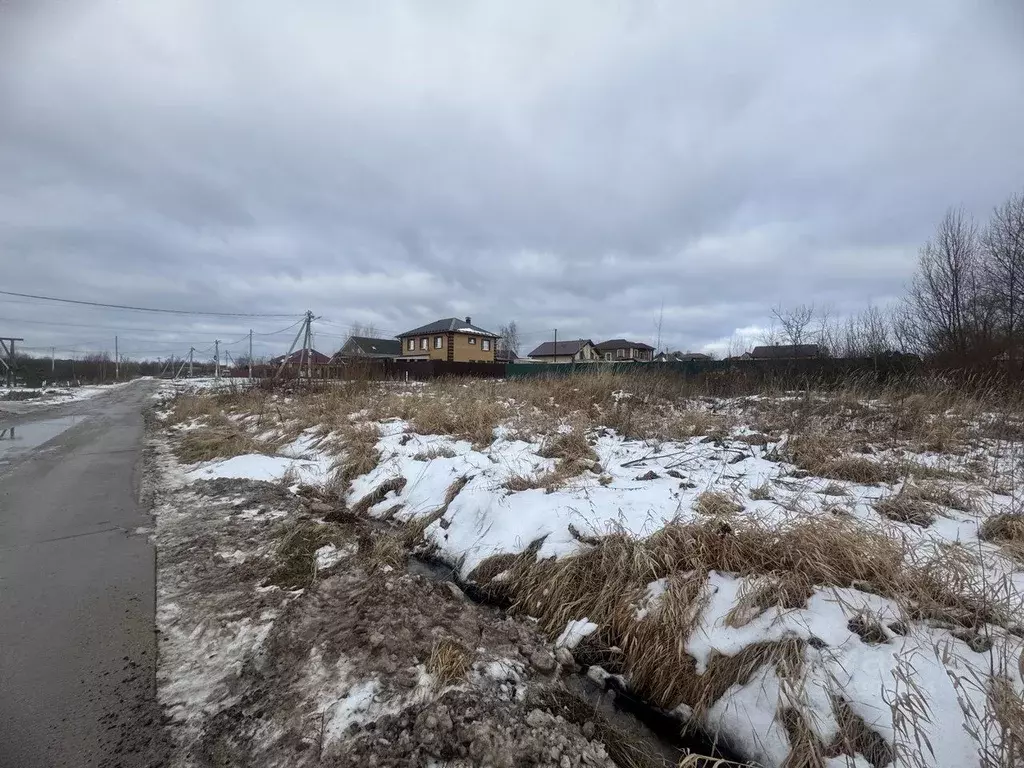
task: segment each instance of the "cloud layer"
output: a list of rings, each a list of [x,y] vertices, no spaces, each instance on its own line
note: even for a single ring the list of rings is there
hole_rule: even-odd
[[[664,304],[663,345],[698,349],[764,323],[772,304],[805,301],[833,304],[839,314],[898,295],[920,246],[948,204],[963,204],[981,215],[1024,182],[1024,14],[1008,4],[920,0],[872,10],[857,2],[516,2],[271,3],[155,1],[9,6],[0,40],[0,260],[7,289],[121,303],[246,312],[299,313],[308,307],[324,317],[320,347],[336,347],[347,324],[366,321],[392,333],[441,317],[468,314],[488,328],[516,319],[527,347],[552,335],[655,339],[657,315]],[[123,328],[128,351],[147,352],[246,331],[250,321],[206,322],[0,300],[0,326],[40,347],[102,341],[110,328]],[[288,323],[254,320],[266,332]],[[267,336],[268,350],[289,340]]]

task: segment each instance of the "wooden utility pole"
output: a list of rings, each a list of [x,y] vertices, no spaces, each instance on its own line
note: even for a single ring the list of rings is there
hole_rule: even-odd
[[[15,384],[15,343],[23,340],[22,338],[8,337],[0,337],[0,363],[3,367],[8,388],[13,388]]]
[[[557,357],[557,327],[554,331],[554,337],[553,358],[553,362],[556,363],[558,362]]]
[[[193,361],[194,347],[190,347],[188,365],[189,363],[189,376],[190,380],[194,376],[193,371]]]
[[[118,337],[119,336],[115,335],[115,381],[119,381],[119,356]]]
[[[215,378],[219,379],[220,377],[219,344],[221,340],[217,339],[215,341]]]
[[[250,328],[249,335],[249,343],[248,366],[248,378],[251,382],[253,375],[253,332]]]

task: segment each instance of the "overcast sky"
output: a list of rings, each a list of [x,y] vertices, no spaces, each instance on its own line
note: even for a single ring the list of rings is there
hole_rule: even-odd
[[[917,249],[949,204],[962,204],[980,216],[1024,185],[1024,8],[1018,0],[909,0],[905,2],[588,1],[275,2],[252,0],[46,3],[9,0],[0,7],[0,289],[146,306],[265,313],[317,312],[317,346],[331,352],[350,323],[372,323],[387,336],[444,316],[468,316],[489,330],[515,319],[527,349],[549,337],[629,337],[654,343],[662,303],[664,347],[715,350],[766,325],[771,305],[816,301],[841,314],[897,297],[913,269]],[[28,347],[111,348],[115,332],[128,353],[183,353],[190,346],[284,328],[290,319],[221,320],[107,311],[0,298],[0,335],[24,336]],[[259,336],[256,351],[284,351],[290,337]]]

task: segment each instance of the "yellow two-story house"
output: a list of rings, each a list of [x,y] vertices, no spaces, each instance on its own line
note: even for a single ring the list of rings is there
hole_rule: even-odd
[[[420,359],[443,360],[451,362],[495,362],[495,348],[498,335],[473,325],[469,316],[464,319],[452,318],[442,319],[398,335],[402,345],[402,359]]]

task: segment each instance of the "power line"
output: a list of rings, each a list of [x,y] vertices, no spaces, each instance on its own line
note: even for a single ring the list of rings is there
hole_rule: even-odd
[[[154,308],[96,302],[83,300],[70,299],[14,292],[0,290],[0,294],[4,295],[37,300],[105,308],[168,314],[231,317],[294,318],[295,314],[249,313],[240,313]]]

